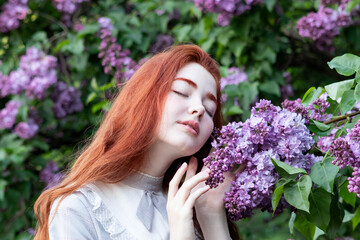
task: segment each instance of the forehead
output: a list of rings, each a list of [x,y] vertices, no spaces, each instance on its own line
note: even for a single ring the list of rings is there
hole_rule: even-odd
[[[183,78],[188,79],[194,82],[199,88],[203,88],[208,91],[210,91],[215,94],[216,92],[216,81],[215,79],[204,67],[197,63],[188,63],[183,67],[179,70],[174,79],[179,78]]]

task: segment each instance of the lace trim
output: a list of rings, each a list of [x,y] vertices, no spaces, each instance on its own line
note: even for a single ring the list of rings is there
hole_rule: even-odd
[[[114,217],[105,205],[99,195],[95,192],[89,186],[85,186],[77,190],[84,194],[92,206],[92,210],[96,218],[101,224],[105,230],[105,231],[109,233],[112,240],[134,240],[135,238],[127,231],[125,227],[120,224],[118,220]]]

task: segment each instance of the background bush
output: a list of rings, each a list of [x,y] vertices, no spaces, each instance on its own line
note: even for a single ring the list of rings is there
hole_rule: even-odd
[[[192,42],[200,46],[218,61],[223,76],[224,114],[227,120],[244,120],[249,117],[252,104],[260,98],[268,99],[278,106],[283,99],[301,97],[309,87],[326,85],[344,79],[325,64],[336,56],[348,52],[360,55],[359,0],[290,1],[286,0],[222,1],[222,6],[214,1],[156,0],[128,0],[79,1],[0,0],[0,118],[0,239],[30,239],[36,223],[32,208],[33,204],[43,189],[57,183],[61,178],[65,167],[71,165],[72,156],[95,131],[103,113],[109,109],[109,102],[120,87],[147,58],[173,44]],[[275,219],[267,213],[258,213],[253,217],[239,222],[239,229],[245,239],[284,239],[289,236],[287,222],[291,214],[286,211]],[[343,228],[341,234],[346,235],[347,230]],[[259,224],[266,227],[258,228]]]

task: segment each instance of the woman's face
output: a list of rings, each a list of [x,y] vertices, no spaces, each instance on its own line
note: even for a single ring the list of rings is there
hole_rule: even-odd
[[[216,82],[213,76],[203,67],[197,63],[189,63],[179,70],[172,84],[171,89],[167,96],[163,111],[162,118],[159,129],[158,141],[164,143],[176,151],[179,157],[191,155],[197,152],[203,146],[210,135],[214,126],[213,117],[216,111],[217,106],[216,102]]]

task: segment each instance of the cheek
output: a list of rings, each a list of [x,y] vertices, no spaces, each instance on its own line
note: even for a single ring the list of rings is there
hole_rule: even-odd
[[[214,125],[213,121],[209,119],[210,120],[205,121],[204,124],[204,136],[203,134],[205,141],[210,137],[210,136],[213,130],[214,126]]]

